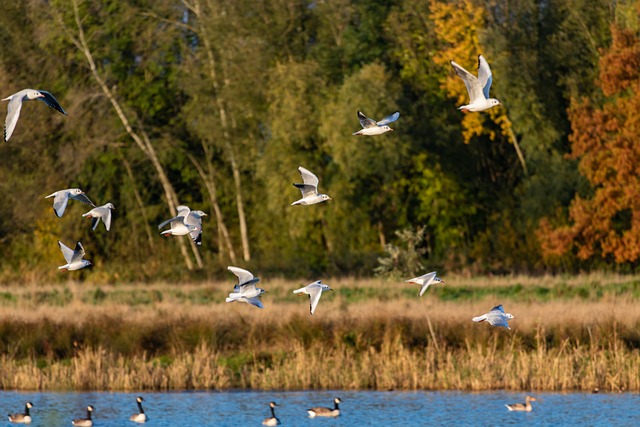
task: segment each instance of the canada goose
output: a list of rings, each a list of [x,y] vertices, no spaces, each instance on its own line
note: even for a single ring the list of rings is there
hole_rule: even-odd
[[[81,418],[75,419],[71,422],[73,426],[84,427],[89,427],[93,426],[92,417],[92,412],[94,409],[94,407],[90,405],[88,406],[87,407],[87,418]]]
[[[307,410],[309,417],[314,418],[317,416],[326,417],[336,417],[340,415],[339,403],[341,403],[341,399],[336,397],[334,400],[334,407],[333,409],[325,407],[315,407]]]
[[[145,423],[148,419],[146,415],[143,410],[142,403],[145,400],[141,397],[137,397],[136,400],[138,406],[139,412],[139,413],[132,415],[129,419],[134,422],[141,423]]]
[[[525,399],[526,403],[505,404],[505,405],[509,411],[518,411],[531,412],[532,410],[532,406],[530,402],[532,401],[536,401],[535,397],[528,396],[527,395]]]
[[[262,421],[262,425],[269,426],[276,426],[281,424],[279,419],[275,416],[275,413],[274,408],[278,405],[274,402],[270,402],[269,405],[271,412],[271,417],[267,418],[266,418]]]
[[[31,402],[27,402],[25,406],[25,411],[22,415],[22,413],[10,414],[8,416],[10,422],[15,423],[21,423],[28,424],[32,422],[32,418],[31,418],[29,410],[34,406]]]

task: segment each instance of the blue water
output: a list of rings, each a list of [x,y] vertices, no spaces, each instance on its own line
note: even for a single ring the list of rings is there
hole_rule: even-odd
[[[268,404],[272,400],[277,402],[276,414],[284,426],[308,426],[319,427],[443,425],[458,426],[564,426],[569,425],[592,426],[640,426],[640,394],[530,393],[539,400],[532,403],[535,409],[530,413],[507,412],[504,403],[524,402],[524,393],[500,392],[467,393],[463,392],[388,392],[354,391],[252,392],[239,391],[223,392],[114,393],[96,392],[67,393],[11,392],[0,392],[0,410],[6,413],[21,412],[26,401],[33,402],[32,416],[34,420],[32,426],[69,427],[73,418],[84,417],[86,405],[94,405],[94,426],[135,426],[127,418],[138,410],[134,398],[141,394],[145,400],[143,405],[150,420],[147,425],[156,427],[193,426],[243,426],[260,425],[262,420],[270,415]],[[333,397],[340,397],[343,402],[340,406],[343,415],[335,419],[309,419],[305,410],[313,406],[332,406]]]

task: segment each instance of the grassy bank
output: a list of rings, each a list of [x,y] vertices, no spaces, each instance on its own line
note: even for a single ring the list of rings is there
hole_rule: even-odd
[[[336,291],[324,294],[314,317],[308,314],[308,299],[290,293],[302,283],[265,279],[264,311],[239,303],[223,303],[232,282],[199,284],[107,285],[71,283],[47,286],[10,286],[0,289],[0,387],[7,389],[96,389],[103,390],[259,388],[264,389],[440,389],[587,390],[640,391],[640,277],[594,275],[570,278],[509,278],[481,279],[449,278],[444,286],[430,290],[420,299],[416,287],[400,282],[352,279],[326,280]],[[473,323],[470,319],[499,303],[516,316],[510,331]]]

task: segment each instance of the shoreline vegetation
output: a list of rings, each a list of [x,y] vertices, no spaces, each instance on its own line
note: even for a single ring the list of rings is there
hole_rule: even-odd
[[[485,278],[445,277],[446,284],[431,288],[419,299],[418,287],[398,280],[341,278],[324,280],[336,291],[324,293],[315,315],[309,315],[308,299],[291,294],[303,281],[264,280],[264,311],[241,303],[226,304],[223,299],[232,287],[231,281],[176,285],[171,283],[107,285],[71,282],[53,285],[7,285],[0,288],[0,388],[18,390],[154,390],[257,389],[488,390],[493,389],[524,390],[640,392],[640,277],[595,274],[568,277],[507,277]],[[471,323],[471,318],[500,303],[515,316],[510,330]]]

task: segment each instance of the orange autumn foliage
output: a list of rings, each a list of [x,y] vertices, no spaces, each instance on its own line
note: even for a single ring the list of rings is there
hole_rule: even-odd
[[[553,227],[549,219],[545,219],[541,222],[538,234],[544,256],[561,255],[573,249],[581,260],[595,256],[612,257],[618,263],[637,261],[640,256],[640,41],[637,33],[613,27],[613,43],[600,59],[600,75],[597,83],[607,97],[602,106],[593,105],[590,100],[574,101],[569,113],[572,130],[569,140],[573,146],[569,158],[579,159],[579,169],[593,187],[593,194],[588,197],[576,196],[569,208],[570,225]]]

